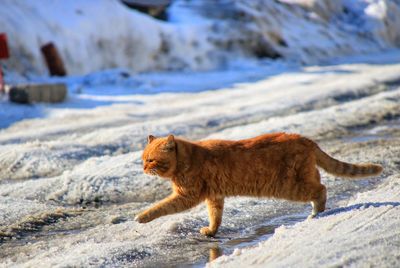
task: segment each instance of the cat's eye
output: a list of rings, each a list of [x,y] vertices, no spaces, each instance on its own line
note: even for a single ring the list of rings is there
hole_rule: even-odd
[[[151,163],[155,160],[152,159],[147,159],[146,162]]]

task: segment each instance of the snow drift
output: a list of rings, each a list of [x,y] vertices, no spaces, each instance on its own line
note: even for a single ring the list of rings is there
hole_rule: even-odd
[[[340,1],[318,0],[291,0],[271,1],[267,0],[207,1],[175,1],[169,10],[170,22],[162,22],[132,10],[115,0],[82,1],[4,0],[0,12],[0,32],[6,32],[9,36],[12,58],[5,63],[8,70],[26,74],[46,74],[46,68],[40,52],[40,47],[51,40],[56,44],[70,74],[80,74],[108,68],[123,67],[137,71],[160,70],[202,70],[216,68],[229,64],[230,60],[242,57],[271,58],[282,57],[304,63],[314,63],[334,56],[375,51],[400,45],[400,2],[385,0],[374,1],[364,0]]]

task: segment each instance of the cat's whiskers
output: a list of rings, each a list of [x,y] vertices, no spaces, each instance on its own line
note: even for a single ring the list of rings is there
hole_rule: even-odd
[[[156,170],[157,169],[153,168],[150,170],[150,174],[156,176],[157,174]]]

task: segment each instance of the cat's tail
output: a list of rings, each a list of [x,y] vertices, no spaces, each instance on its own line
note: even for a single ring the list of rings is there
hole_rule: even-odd
[[[359,164],[353,164],[340,161],[330,156],[324,152],[316,145],[315,152],[317,164],[319,166],[329,173],[334,175],[341,176],[349,178],[360,178],[379,175],[383,171],[383,167],[381,165],[369,163]]]

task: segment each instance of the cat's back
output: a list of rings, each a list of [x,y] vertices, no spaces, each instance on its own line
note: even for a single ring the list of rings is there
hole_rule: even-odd
[[[204,177],[211,192],[222,192],[226,196],[238,195],[265,196],[272,195],[271,189],[275,189],[275,183],[281,178],[291,178],[296,174],[290,167],[298,166],[305,162],[304,159],[308,159],[313,149],[312,141],[297,134],[276,133],[273,133],[236,141],[222,140],[208,140],[200,142],[199,145],[204,148],[203,159],[201,170],[205,174]]]
[[[238,141],[240,145],[247,149],[253,149],[273,147],[288,147],[299,146],[303,147],[304,146],[308,147],[314,142],[298,134],[290,134],[282,132],[277,133],[271,133],[258,136],[251,138]]]
[[[276,148],[281,148],[285,147],[289,148],[302,147],[310,147],[314,143],[310,140],[298,134],[290,134],[282,132],[272,133],[260,135],[252,138],[234,141],[232,140],[207,140],[201,141],[196,144],[211,151],[245,151],[261,149]]]

